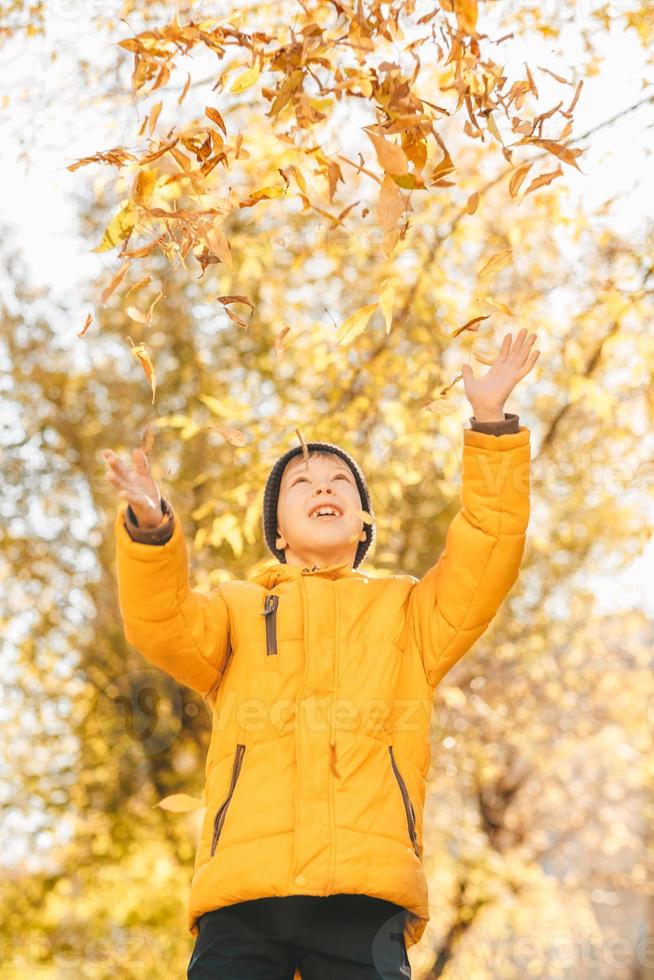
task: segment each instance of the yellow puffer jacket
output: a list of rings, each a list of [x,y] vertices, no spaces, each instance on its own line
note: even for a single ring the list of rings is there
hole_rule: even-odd
[[[421,579],[401,574],[375,578],[344,564],[314,571],[273,561],[246,580],[228,581],[207,594],[190,589],[187,548],[179,518],[169,541],[160,547],[133,541],[124,526],[125,502],[119,506],[115,524],[120,609],[126,638],[152,663],[206,697],[213,714],[213,731],[206,763],[204,812],[188,906],[188,927],[197,936],[197,917],[211,909],[264,896],[366,893],[406,907],[405,941],[408,947],[419,941],[429,920],[427,881],[423,872],[423,810],[430,759],[429,725],[434,688],[488,626],[518,575],[529,517],[530,432],[522,426],[517,433],[496,436],[464,428],[461,507],[451,524],[441,556]]]

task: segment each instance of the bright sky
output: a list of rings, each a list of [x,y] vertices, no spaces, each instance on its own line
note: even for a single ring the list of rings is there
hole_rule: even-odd
[[[120,6],[107,0],[57,0],[47,5],[47,41],[18,39],[3,47],[0,69],[0,92],[9,97],[3,113],[0,163],[5,191],[2,218],[3,229],[9,227],[12,250],[21,255],[32,283],[44,287],[40,308],[60,330],[62,346],[72,346],[90,308],[78,297],[77,284],[104,281],[117,267],[115,253],[93,254],[89,251],[98,243],[85,240],[78,234],[77,213],[95,179],[106,180],[95,166],[69,173],[65,167],[78,157],[121,144],[131,145],[147,106],[138,104],[116,113],[110,100],[88,94],[123,87],[131,69],[131,56],[126,56],[122,80],[101,77],[107,54],[105,35],[98,33],[94,18]],[[564,166],[566,183],[572,195],[582,195],[589,208],[620,193],[620,207],[612,216],[620,233],[637,232],[652,215],[654,198],[648,190],[654,135],[654,105],[648,104],[594,135],[581,164],[584,174]],[[647,68],[632,31],[605,35],[605,61],[600,75],[586,79],[575,115],[575,133],[581,134],[642,99],[642,78],[654,75],[652,67]],[[654,616],[654,599],[648,586],[654,579],[654,543],[623,575],[593,579],[601,612],[641,606]],[[580,29],[589,26],[585,4],[579,4],[577,20],[570,27],[565,59],[555,58],[551,41],[538,40],[529,45],[509,42],[494,51],[510,71],[522,72],[522,63],[543,65],[569,78],[580,42]],[[536,80],[547,107],[572,93],[539,71]],[[0,294],[11,310],[16,309],[10,282],[0,280]],[[78,58],[87,58],[92,81],[79,78]],[[191,67],[194,78],[202,77],[202,57],[194,55]],[[127,24],[115,24],[115,39],[131,35]],[[211,5],[212,17],[229,8],[225,2]],[[481,23],[493,37],[499,35],[489,18]],[[524,425],[535,425],[527,410],[522,417]],[[54,63],[48,54],[55,45],[60,55]]]

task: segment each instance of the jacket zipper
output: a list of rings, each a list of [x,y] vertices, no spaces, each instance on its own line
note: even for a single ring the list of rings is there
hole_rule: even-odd
[[[265,598],[263,615],[266,617],[266,649],[267,655],[277,655],[276,614],[279,601],[279,596],[272,594],[268,594]]]
[[[393,747],[388,745],[392,768],[401,791],[403,799],[407,820],[409,835],[412,842],[416,854],[420,859],[420,855],[417,837],[415,812],[405,784],[397,765],[393,753]]]
[[[234,759],[229,790],[227,796],[216,813],[214,820],[214,827],[210,851],[210,855],[213,856],[220,836],[229,804],[232,798],[238,777],[240,773],[245,748],[245,744],[237,744]]]

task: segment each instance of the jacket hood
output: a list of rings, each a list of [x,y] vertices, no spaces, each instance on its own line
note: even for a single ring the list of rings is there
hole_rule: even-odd
[[[369,577],[364,573],[353,568],[350,562],[346,562],[330,565],[320,568],[304,568],[300,566],[276,561],[271,561],[250,575],[247,579],[268,589],[273,588],[282,583],[296,579],[304,575],[313,575],[331,579],[347,578],[365,580]]]

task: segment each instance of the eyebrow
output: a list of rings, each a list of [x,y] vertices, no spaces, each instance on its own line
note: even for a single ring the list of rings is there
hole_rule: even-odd
[[[289,484],[296,476],[300,475],[301,466],[297,465],[288,477]],[[350,476],[350,471],[343,466],[339,465],[334,467],[333,472],[343,472]],[[304,469],[304,475],[306,475],[306,469]]]

